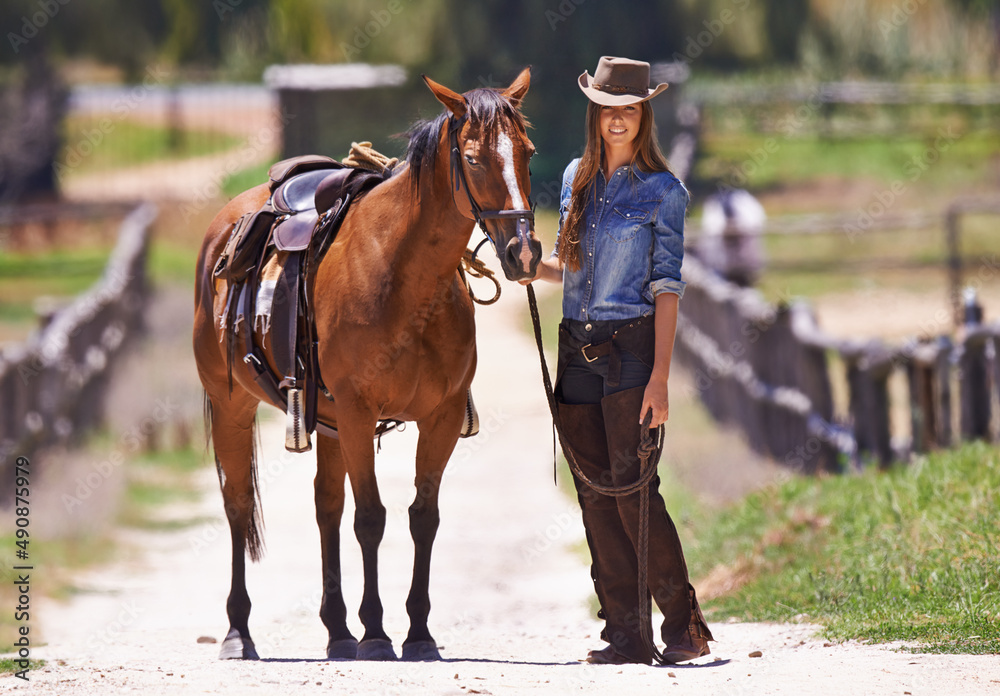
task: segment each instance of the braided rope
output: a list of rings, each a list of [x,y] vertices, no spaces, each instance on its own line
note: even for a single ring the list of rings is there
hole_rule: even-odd
[[[462,274],[463,281],[472,300],[478,304],[483,305],[490,305],[495,303],[499,298],[501,294],[501,285],[495,276],[495,273],[490,269],[480,260],[476,256],[476,251],[468,250],[465,251],[461,260],[460,270]],[[495,286],[495,294],[490,300],[483,300],[475,296],[466,274],[476,278],[485,278],[493,282]]]
[[[348,166],[364,169],[381,173],[391,172],[398,163],[398,158],[391,158],[375,150],[369,140],[360,142],[352,142],[350,152],[346,158],[341,162]]]

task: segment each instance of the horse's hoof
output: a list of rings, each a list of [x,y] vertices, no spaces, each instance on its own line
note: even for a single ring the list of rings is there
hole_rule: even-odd
[[[350,638],[335,640],[331,639],[328,643],[327,650],[327,659],[332,660],[353,660],[357,658],[358,650],[358,642],[354,637]]]
[[[442,659],[436,644],[433,640],[429,641],[415,641],[411,643],[404,643],[402,650],[402,660],[407,661],[439,661]]]
[[[356,659],[362,661],[396,661],[397,657],[392,647],[391,641],[386,639],[364,639],[359,643],[357,648]]]
[[[249,638],[243,639],[236,628],[231,628],[222,645],[220,652],[219,659],[223,660],[232,659],[236,659],[259,660],[253,641]]]

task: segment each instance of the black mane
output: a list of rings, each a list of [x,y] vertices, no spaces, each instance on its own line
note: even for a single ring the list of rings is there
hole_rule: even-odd
[[[519,110],[515,107],[495,89],[479,88],[464,94],[467,104],[466,118],[474,125],[486,130],[492,139],[496,135],[498,125],[503,121],[511,121],[519,130],[524,131],[529,125]],[[432,168],[438,154],[439,134],[444,123],[452,114],[445,110],[432,120],[422,120],[414,123],[406,133],[409,139],[405,158],[413,173],[414,186],[418,185],[423,167]]]

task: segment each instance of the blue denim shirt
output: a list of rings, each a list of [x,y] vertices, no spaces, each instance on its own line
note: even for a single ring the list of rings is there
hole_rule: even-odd
[[[648,173],[628,165],[618,168],[607,183],[602,170],[595,178],[596,195],[592,197],[585,211],[580,236],[580,271],[563,270],[563,316],[585,321],[630,319],[654,313],[654,297],[666,291],[682,296],[685,287],[680,271],[683,258],[683,229],[689,194],[681,182],[669,172]],[[576,158],[564,170],[560,204],[560,233],[569,206],[572,184],[579,162]],[[558,237],[553,256],[558,253]]]

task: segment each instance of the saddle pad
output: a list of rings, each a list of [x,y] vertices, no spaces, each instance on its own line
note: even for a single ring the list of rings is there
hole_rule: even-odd
[[[278,187],[273,193],[272,202],[275,208],[283,212],[294,213],[315,209],[315,192],[321,181],[331,174],[331,169],[319,169],[294,176]]]
[[[309,209],[291,216],[277,225],[274,230],[273,237],[276,247],[283,251],[300,251],[309,247],[316,224],[318,220],[318,215],[315,209]]]

